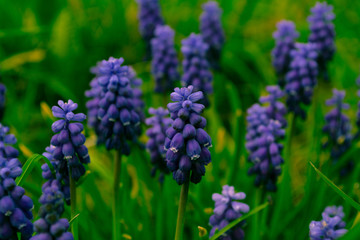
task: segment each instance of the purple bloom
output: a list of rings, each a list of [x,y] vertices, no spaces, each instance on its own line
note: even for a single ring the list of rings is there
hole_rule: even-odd
[[[250,209],[248,205],[244,203],[237,201],[245,199],[246,195],[245,193],[241,192],[236,193],[233,186],[224,185],[222,190],[222,194],[214,193],[211,198],[215,201],[215,205],[214,214],[209,218],[209,223],[212,228],[210,232],[210,237],[214,236],[216,229],[220,230],[236,219],[240,218],[243,214],[248,213]],[[218,239],[227,240],[239,240],[244,239],[244,232],[241,227],[245,224],[245,221],[242,221],[223,235]]]
[[[60,173],[62,179],[68,179],[71,171],[73,179],[78,180],[83,175],[85,174],[85,169],[84,164],[88,164],[90,161],[88,151],[84,144],[86,139],[82,133],[84,124],[80,123],[86,119],[86,115],[82,113],[73,114],[73,111],[77,109],[78,105],[71,100],[67,102],[60,100],[58,102],[59,107],[53,105],[52,110],[54,116],[61,119],[56,121],[52,125],[52,129],[55,134],[51,139],[51,143],[55,148],[53,151],[53,156],[59,163],[57,171]]]
[[[332,59],[335,51],[335,33],[333,21],[335,17],[333,10],[333,6],[329,5],[325,2],[321,3],[317,2],[315,6],[311,10],[311,15],[307,18],[310,26],[311,33],[309,37],[309,42],[315,44],[318,52],[318,62],[320,71],[323,73],[325,79],[328,79],[326,68],[326,63]]]
[[[174,31],[168,26],[163,26],[157,25],[155,32],[155,37],[151,40],[152,50],[152,73],[155,79],[155,92],[165,92],[173,89],[175,81],[179,80],[179,74],[177,69],[178,63],[176,51],[174,45]]]
[[[217,2],[213,1],[210,1],[206,3],[202,4],[203,12],[200,17],[200,31],[204,41],[209,45],[209,50],[207,53],[208,58],[212,65],[216,67],[218,65],[221,54],[221,52],[225,39],[224,32],[222,27],[221,20],[222,9],[219,7]]]
[[[163,183],[164,175],[165,174],[169,173],[166,163],[165,159],[166,155],[166,151],[164,147],[164,144],[166,136],[166,130],[170,127],[172,123],[172,119],[168,118],[169,111],[161,107],[157,108],[158,109],[150,108],[148,112],[154,116],[146,119],[146,124],[151,127],[146,131],[146,135],[150,138],[149,139],[146,146],[150,154],[151,158],[151,162],[154,166],[151,172],[151,174],[153,177],[158,169],[161,172],[159,180]]]
[[[311,240],[321,240],[325,239],[330,240],[338,239],[347,233],[347,231],[345,228],[345,223],[342,219],[344,215],[342,206],[337,207],[333,206],[331,207],[327,207],[322,214],[322,221],[312,221],[309,226],[310,231],[309,235]]]
[[[190,178],[191,182],[195,183],[199,183],[205,174],[205,166],[211,162],[211,156],[208,149],[211,145],[211,137],[203,130],[206,125],[206,119],[200,116],[205,106],[197,102],[203,98],[203,92],[195,92],[192,86],[181,88],[175,88],[173,93],[171,93],[170,97],[173,102],[168,104],[167,106],[173,120],[172,126],[166,130],[166,137],[164,145],[165,145],[167,166],[172,173],[173,171],[173,177],[180,186],[182,184]]]
[[[296,30],[295,25],[292,21],[283,20],[277,23],[277,31],[272,34],[275,40],[275,46],[272,52],[272,63],[276,71],[279,80],[279,84],[282,88],[285,84],[285,78],[284,80],[285,75],[289,69],[289,64],[291,60],[290,52],[295,48],[295,44],[296,40],[299,36],[299,34]]]
[[[195,91],[202,91],[205,95],[200,103],[206,106],[209,106],[209,101],[207,95],[213,92],[212,82],[213,78],[209,66],[208,62],[206,58],[206,53],[208,49],[208,45],[204,42],[201,36],[193,33],[187,38],[182,41],[182,45],[181,50],[184,56],[183,64],[183,68],[184,72],[182,77],[182,81],[183,85],[188,86],[192,85]]]
[[[5,85],[4,85],[0,83],[0,121],[3,117],[3,116],[5,108],[5,97],[6,89]]]
[[[286,101],[289,112],[293,112],[295,115],[299,116],[303,119],[307,118],[306,117],[306,112],[303,110],[302,105],[309,105],[313,94],[313,90],[317,82],[316,80],[318,73],[318,65],[316,61],[317,56],[316,47],[315,45],[310,43],[306,44],[296,43],[296,49],[292,50],[290,54],[292,58],[288,71],[285,78],[286,80],[285,92],[287,93],[287,101]]]
[[[0,157],[2,157],[8,159],[17,158],[19,154],[18,150],[13,147],[12,145],[16,144],[17,140],[15,136],[13,134],[9,134],[9,127],[3,126],[0,122]]]

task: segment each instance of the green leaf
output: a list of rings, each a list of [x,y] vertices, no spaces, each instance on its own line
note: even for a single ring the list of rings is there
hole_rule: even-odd
[[[311,161],[309,161],[310,164],[323,180],[338,194],[348,203],[359,211],[360,211],[360,204],[358,203],[345,193],[338,187],[329,179],[319,170],[317,169]]]
[[[22,174],[17,178],[16,179],[16,183],[18,186],[22,186],[23,185],[25,180],[32,170],[36,164],[38,162],[39,162],[42,158],[49,167],[53,175],[55,176],[55,171],[53,166],[49,160],[45,157],[42,155],[38,154],[34,154],[26,161],[22,168],[23,170]]]
[[[70,225],[75,219],[77,219],[79,217],[80,213],[76,214],[69,222]]]
[[[269,205],[269,202],[267,202],[257,207],[248,213],[237,219],[228,224],[228,225],[220,230],[221,231],[215,232],[215,234],[209,239],[211,240],[215,240],[224,234],[224,233],[232,228],[242,221],[259,212],[265,208]]]

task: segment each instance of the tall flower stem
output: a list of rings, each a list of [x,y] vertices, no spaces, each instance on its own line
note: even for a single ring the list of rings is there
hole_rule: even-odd
[[[119,240],[121,239],[121,235],[120,214],[120,193],[119,189],[120,185],[121,167],[121,160],[122,156],[120,152],[120,150],[116,151],[116,152],[114,164],[114,172],[113,193],[113,209],[112,207],[113,215],[113,240]]]
[[[163,224],[163,204],[164,200],[163,197],[163,188],[162,184],[164,183],[159,183],[159,198],[157,202],[157,207],[156,224],[156,239],[158,240],[162,240],[163,238],[163,229],[164,225]]]
[[[78,240],[78,221],[75,217],[77,214],[77,204],[76,187],[76,183],[72,176],[71,171],[70,173],[70,193],[71,211],[71,220],[73,220],[72,224],[71,225],[71,230],[75,240]]]
[[[184,223],[184,219],[187,201],[189,188],[189,180],[188,178],[182,186],[181,191],[179,204],[178,211],[177,222],[176,227],[175,240],[181,240],[182,238]]]

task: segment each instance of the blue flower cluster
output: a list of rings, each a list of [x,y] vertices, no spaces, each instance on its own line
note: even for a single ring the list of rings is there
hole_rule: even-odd
[[[244,214],[249,212],[250,209],[248,205],[244,203],[238,201],[246,198],[246,194],[242,192],[236,193],[233,186],[224,185],[222,189],[222,194],[214,193],[212,196],[213,201],[215,201],[215,205],[214,214],[209,218],[209,223],[212,227],[210,233],[210,237],[212,237],[216,230],[220,230],[226,226],[231,222],[239,218]],[[222,236],[218,239],[227,240],[240,240],[244,239],[244,232],[241,227],[245,224],[245,221],[242,221],[234,227],[229,230]]]
[[[205,118],[199,115],[205,107],[202,104],[196,103],[203,98],[203,94],[201,91],[195,92],[193,86],[181,88],[175,88],[173,93],[171,93],[170,97],[173,102],[168,104],[167,106],[173,120],[172,126],[167,129],[165,143],[167,166],[172,173],[173,171],[173,177],[180,186],[190,178],[191,182],[195,183],[199,183],[205,174],[205,166],[211,162],[211,155],[208,149],[211,145],[211,139],[204,129],[207,122]]]
[[[97,86],[101,89],[100,92],[95,94],[97,99],[98,105],[93,108],[97,108],[97,116],[100,122],[97,128],[98,136],[98,143],[103,144],[104,143],[107,149],[120,149],[124,155],[128,155],[130,152],[130,148],[126,140],[136,141],[136,137],[140,127],[141,119],[141,115],[139,115],[139,111],[142,107],[144,103],[139,102],[139,96],[141,93],[139,89],[135,91],[130,85],[138,86],[139,82],[137,78],[134,78],[134,73],[129,73],[129,68],[126,66],[121,66],[125,59],[121,58],[117,59],[110,56],[109,60],[104,60],[98,63],[96,68],[92,70],[96,75]],[[130,75],[132,82],[129,78]]]
[[[219,62],[220,57],[222,48],[225,41],[224,31],[221,23],[221,19],[222,10],[219,6],[217,2],[213,1],[210,1],[206,3],[202,4],[203,12],[200,17],[200,31],[204,41],[209,45],[209,49],[207,53],[208,59],[212,66],[216,68]]]
[[[312,221],[309,226],[310,232],[310,240],[322,240],[324,239],[329,240],[333,240],[338,239],[347,233],[347,231],[345,228],[345,222],[342,220],[344,216],[343,209],[342,205],[338,207],[334,206],[326,208],[322,214],[322,221]]]
[[[213,78],[209,66],[209,64],[206,58],[206,53],[208,49],[208,44],[205,43],[200,35],[192,34],[187,38],[182,41],[182,45],[181,50],[184,56],[183,65],[183,70],[184,72],[182,78],[183,85],[188,86],[192,85],[195,91],[201,91],[204,93],[204,97],[200,103],[206,106],[205,107],[209,106],[209,101],[207,95],[213,92],[212,82]]]
[[[177,54],[174,45],[174,31],[168,26],[160,26],[160,25],[156,27],[155,33],[155,37],[151,40],[152,50],[152,73],[155,79],[155,92],[164,92],[172,90],[174,86],[175,81],[179,80],[180,77],[177,69],[178,65]]]
[[[169,173],[165,160],[166,156],[166,151],[164,147],[164,144],[166,136],[166,130],[170,127],[172,123],[172,119],[168,117],[169,111],[161,107],[157,108],[158,109],[150,108],[148,112],[154,116],[146,119],[146,124],[151,127],[146,131],[146,135],[150,138],[149,139],[146,145],[149,152],[150,152],[151,162],[154,167],[151,171],[151,175],[154,177],[157,169],[161,172],[159,179],[160,182],[163,182],[164,178],[164,174]]]
[[[58,161],[58,169],[55,170],[60,173],[62,179],[69,179],[69,173],[77,181],[85,172],[84,164],[88,164],[90,161],[88,150],[84,144],[86,139],[82,133],[83,129],[83,125],[81,122],[87,118],[83,113],[74,114],[73,111],[77,109],[78,105],[71,100],[67,102],[60,100],[58,102],[59,107],[53,105],[52,110],[54,116],[61,119],[52,124],[52,129],[55,134],[51,140],[51,145],[55,146],[53,153],[53,157]]]
[[[8,240],[11,239],[17,239],[17,233],[21,233],[21,239],[28,240],[32,236],[33,230],[33,225],[31,221],[33,217],[32,213],[33,203],[29,197],[25,195],[25,190],[21,187],[16,185],[15,179],[22,174],[21,163],[15,158],[7,159],[0,155],[0,239]]]
[[[19,151],[15,148],[12,145],[16,144],[17,140],[15,136],[13,134],[9,134],[9,127],[3,126],[0,122],[0,157],[2,157],[8,159],[17,158],[19,154]]]
[[[285,77],[286,83],[285,90],[287,94],[287,101],[286,101],[289,112],[293,112],[296,116],[300,116],[302,119],[306,119],[306,113],[302,107],[302,104],[307,105],[311,104],[311,99],[313,94],[313,90],[317,82],[316,78],[318,74],[318,65],[316,61],[318,55],[314,44],[309,43],[305,44],[297,43],[295,45],[296,49],[292,50],[290,54],[292,59],[289,68],[290,68]]]
[[[295,48],[295,44],[296,40],[299,36],[299,34],[296,30],[295,25],[292,21],[283,20],[277,23],[277,31],[272,34],[275,40],[275,46],[272,52],[272,64],[275,69],[276,73],[278,77],[278,82],[281,87],[285,86],[285,81],[284,77],[288,70],[291,59],[290,52]]]
[[[325,79],[329,79],[328,78],[326,67],[327,62],[331,60],[335,52],[335,35],[334,24],[331,22],[334,20],[335,16],[333,12],[333,7],[325,2],[317,2],[315,6],[311,10],[311,14],[308,19],[310,26],[311,33],[309,37],[308,41],[315,44],[318,52],[318,60],[319,68],[323,75]]]
[[[63,194],[60,190],[61,186],[57,180],[55,180],[49,185],[44,185],[42,188],[42,194],[39,200],[41,205],[39,211],[39,219],[34,222],[34,231],[37,233],[29,240],[74,240],[72,233],[68,232],[69,226],[68,220],[64,218],[60,218],[64,210]]]
[[[6,89],[5,85],[4,85],[0,83],[0,120],[2,120],[5,108],[5,97]]]

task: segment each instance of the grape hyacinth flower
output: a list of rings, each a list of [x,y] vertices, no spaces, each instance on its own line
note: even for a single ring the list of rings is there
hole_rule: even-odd
[[[166,163],[165,159],[166,155],[166,151],[164,147],[164,143],[166,136],[166,130],[170,127],[172,123],[172,119],[168,118],[169,111],[161,107],[157,108],[158,109],[150,108],[148,112],[154,116],[146,119],[146,124],[151,127],[146,131],[146,135],[150,138],[149,139],[146,146],[150,154],[151,158],[151,162],[154,166],[151,171],[151,175],[155,177],[156,170],[160,170],[160,174],[159,181],[162,183],[164,179],[164,174],[169,173]]]
[[[101,99],[101,88],[98,84],[98,81],[95,77],[90,83],[90,85],[91,89],[85,92],[85,96],[90,99],[86,102],[86,106],[88,110],[87,116],[88,118],[88,123],[87,121],[88,126],[94,129],[96,134],[96,135],[100,135],[101,131],[101,127],[100,122],[101,122],[98,117],[99,103]]]
[[[180,77],[177,69],[178,63],[176,51],[174,45],[174,31],[168,26],[163,26],[157,25],[155,32],[155,37],[151,40],[152,50],[152,73],[155,79],[155,92],[162,93],[172,90],[174,86],[175,81],[179,80]]]
[[[213,92],[212,82],[213,78],[209,66],[208,62],[206,58],[206,53],[208,49],[208,45],[204,42],[201,36],[193,33],[186,39],[182,40],[182,45],[181,50],[184,56],[183,64],[183,68],[184,72],[182,78],[182,82],[184,86],[188,86],[192,85],[195,91],[203,91],[204,96],[200,103],[208,107],[209,105],[209,101],[207,95]]]
[[[224,185],[222,189],[222,194],[214,193],[212,196],[213,201],[215,201],[215,205],[214,214],[210,218],[209,223],[212,228],[210,232],[210,238],[213,236],[216,230],[220,230],[226,226],[231,222],[239,218],[244,214],[249,212],[250,209],[248,205],[244,203],[238,201],[246,198],[246,194],[242,192],[236,193],[233,186]],[[239,240],[244,239],[244,232],[242,228],[246,221],[242,221],[234,227],[229,230],[221,237],[218,239],[227,240]]]
[[[9,239],[17,239],[17,233],[21,233],[21,239],[28,240],[32,236],[33,230],[33,225],[31,221],[33,217],[32,213],[33,203],[29,197],[25,195],[25,190],[21,187],[16,185],[15,179],[22,174],[21,163],[16,158],[8,159],[0,156],[0,188],[1,192],[0,203],[0,239],[8,240]]]
[[[273,33],[273,37],[275,40],[275,46],[271,53],[272,57],[272,64],[275,69],[276,73],[278,77],[278,82],[281,87],[284,87],[285,83],[285,76],[289,69],[289,65],[291,60],[290,52],[295,48],[295,44],[296,40],[299,36],[299,34],[296,30],[295,25],[292,21],[283,20],[277,23],[277,31]]]
[[[170,171],[173,172],[173,177],[180,186],[189,180],[195,184],[200,182],[203,175],[205,175],[205,166],[211,162],[211,156],[208,148],[211,147],[211,139],[204,129],[206,125],[206,119],[199,115],[205,107],[197,102],[203,98],[203,93],[199,91],[196,93],[192,85],[191,87],[175,88],[173,93],[171,93],[170,97],[173,102],[168,104],[169,111],[173,120],[172,126],[167,129],[165,143],[167,165]]]
[[[333,12],[333,7],[325,2],[317,2],[315,6],[311,10],[311,15],[307,18],[310,25],[311,34],[310,35],[308,41],[315,44],[318,52],[318,59],[319,69],[323,76],[325,80],[328,80],[328,76],[326,68],[327,63],[332,59],[335,52],[335,34],[334,25],[332,21],[335,19],[335,15]]]
[[[9,160],[13,158],[17,158],[19,154],[19,151],[12,146],[12,145],[16,144],[17,140],[15,136],[13,134],[9,134],[9,127],[3,126],[0,122],[0,156]]]
[[[292,58],[288,71],[285,77],[286,82],[285,91],[287,94],[287,100],[286,102],[289,112],[293,112],[295,116],[299,116],[303,119],[307,118],[306,117],[306,113],[302,107],[302,105],[309,105],[313,94],[313,90],[317,82],[316,78],[318,74],[318,65],[316,61],[317,56],[316,47],[314,44],[307,43],[309,44],[296,43],[295,45],[296,49],[292,50],[290,54]]]
[[[2,120],[4,114],[5,106],[5,97],[6,89],[5,85],[4,85],[0,83],[0,120]]]
[[[51,145],[55,146],[53,152],[53,156],[59,163],[58,171],[64,179],[68,179],[70,172],[72,178],[76,181],[85,174],[85,169],[84,164],[88,164],[90,160],[87,147],[84,145],[85,141],[85,136],[81,133],[83,130],[83,125],[81,122],[85,120],[86,118],[85,114],[81,113],[74,114],[73,111],[77,109],[78,105],[71,100],[67,102],[60,100],[58,102],[59,107],[53,105],[52,110],[54,117],[61,118],[52,124],[52,129],[55,134],[51,140]]]
[[[342,206],[337,207],[333,206],[331,207],[327,207],[322,214],[322,221],[312,221],[309,226],[310,231],[309,236],[310,234],[310,240],[319,240],[326,239],[331,240],[338,239],[347,233],[347,231],[345,228],[345,222],[342,220],[344,216],[343,210]]]
[[[225,41],[225,37],[223,29],[221,22],[221,18],[222,10],[219,6],[217,2],[213,1],[210,1],[206,3],[202,4],[203,12],[200,17],[200,31],[204,41],[208,44],[209,48],[207,55],[209,61],[214,68],[218,68],[219,60],[221,55],[221,51]]]
[[[63,195],[61,189],[60,183],[55,179],[50,185],[44,185],[42,188],[42,194],[39,200],[40,204],[41,204],[39,212],[39,219],[34,222],[34,231],[37,233],[29,240],[73,240],[74,238],[71,232],[68,232],[69,227],[69,223],[67,219],[61,218],[61,214],[64,212],[64,208]]]

